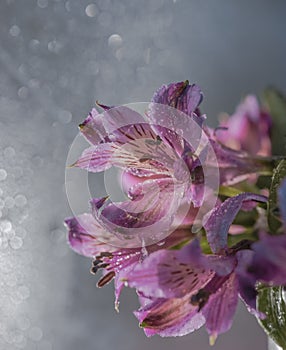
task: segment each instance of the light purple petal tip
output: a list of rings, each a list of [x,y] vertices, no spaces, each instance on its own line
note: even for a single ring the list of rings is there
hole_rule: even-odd
[[[251,201],[260,202],[266,202],[267,198],[264,196],[251,193],[243,193],[236,196],[229,198],[219,205],[213,209],[211,213],[206,220],[207,220],[204,226],[207,233],[207,238],[211,248],[214,253],[218,253],[222,250],[227,248],[227,238],[230,226],[241,208],[246,204]]]
[[[102,251],[111,251],[115,249],[99,239],[101,238],[104,239],[107,234],[101,226],[99,225],[91,214],[83,214],[77,217],[68,218],[65,220],[65,224],[68,229],[68,239],[71,246],[73,250],[82,255],[90,257],[93,257],[98,254]]]

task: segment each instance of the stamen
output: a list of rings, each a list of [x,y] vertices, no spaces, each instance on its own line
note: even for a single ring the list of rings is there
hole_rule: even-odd
[[[115,272],[113,271],[111,271],[109,272],[98,281],[97,286],[98,287],[100,288],[107,284],[114,278],[115,274]]]

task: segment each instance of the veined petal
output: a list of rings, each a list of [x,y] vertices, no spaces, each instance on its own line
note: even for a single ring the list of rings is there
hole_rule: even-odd
[[[133,269],[140,264],[145,257],[142,252],[142,250],[139,246],[139,248],[119,249],[112,251],[112,253],[101,252],[101,253],[97,255],[94,266],[92,268],[92,272],[94,273],[100,268],[104,267],[108,271],[113,271],[115,274],[115,306],[118,311],[120,293],[127,282],[128,282],[130,274],[132,274]],[[169,236],[162,242],[155,244],[146,247],[147,254],[151,254],[162,248],[163,245],[165,249],[167,249],[185,241],[190,238],[190,234],[188,230],[182,229],[178,229]]]
[[[207,234],[207,238],[211,248],[214,253],[218,253],[222,250],[227,248],[227,237],[230,226],[240,209],[242,209],[247,203],[251,201],[260,202],[266,202],[267,198],[264,196],[251,193],[243,193],[236,196],[229,198],[222,203],[214,208],[210,214],[206,216],[206,223],[204,224]]]
[[[190,86],[188,81],[183,82],[173,83],[168,85],[164,85],[159,88],[153,97],[152,102],[164,104],[178,109],[184,113],[189,115],[196,111],[203,98],[202,92],[199,86],[195,84],[191,85]]]
[[[190,333],[199,328],[204,324],[205,320],[201,313],[197,313],[197,308],[190,304],[190,296],[186,295],[184,298],[162,299],[157,299],[133,314],[137,317],[147,336],[151,336],[155,334],[158,334],[163,337],[182,336]]]
[[[87,117],[79,126],[81,132],[90,143],[94,145],[97,145],[107,137],[107,134],[104,128],[102,121],[102,114],[99,114],[95,108],[94,107]]]
[[[113,251],[115,248],[103,242],[103,240],[108,240],[108,234],[98,223],[91,214],[82,214],[81,216],[75,217],[65,219],[65,224],[68,229],[68,239],[71,246],[73,250],[82,255],[90,257],[93,257],[103,251]]]
[[[227,331],[231,328],[235,311],[237,306],[238,300],[238,282],[234,273],[229,276],[229,277],[224,284],[220,287],[216,293],[210,295],[207,305],[202,309],[202,313],[206,320],[206,328],[210,336],[210,341],[211,345],[214,343],[218,335]]]
[[[197,242],[193,242],[179,251],[161,250],[152,254],[145,259],[141,264],[137,265],[133,271],[129,276],[128,281],[129,286],[137,288],[141,292],[148,297],[165,298],[181,297],[189,293],[195,293],[206,285],[214,275],[213,270],[207,270],[204,265],[204,259],[202,255],[197,255]]]
[[[119,203],[113,203],[103,206],[98,207],[98,200],[92,200],[91,203],[94,215],[98,221],[106,230],[123,239],[132,239],[139,240],[142,245],[141,239],[145,237],[145,242],[147,245],[155,241],[161,240],[164,233],[167,235],[170,229],[184,192],[182,187],[169,178],[162,179],[150,180],[137,184],[129,192],[129,196],[132,200]],[[149,226],[152,225],[152,231],[151,233]]]
[[[111,143],[102,143],[95,146],[90,147],[84,150],[81,156],[73,165],[74,166],[82,168],[92,172],[99,172],[104,171],[108,169],[112,166],[112,157],[114,152],[116,148],[115,144]]]
[[[249,312],[250,312],[256,316],[261,318],[264,316],[256,309],[256,303],[257,291],[255,287],[256,281],[254,277],[249,274],[248,270],[251,265],[252,259],[253,261],[254,252],[250,250],[241,250],[236,253],[236,257],[238,262],[235,272],[238,280],[238,291],[241,298],[244,302]]]
[[[168,176],[172,175],[179,158],[175,151],[170,145],[165,143],[151,130],[149,124],[141,124],[123,127],[114,131],[113,135],[107,136],[111,142],[102,143],[93,147],[91,147],[84,151],[81,157],[74,165],[94,172],[104,171],[112,166],[120,167],[131,172],[138,176],[143,175],[139,173],[144,172],[145,176],[157,174]],[[181,163],[181,167],[186,172],[188,168]]]
[[[117,130],[123,127],[141,124],[146,122],[140,114],[132,109],[125,106],[120,106],[118,107],[110,108],[103,113],[103,119],[102,117],[104,127],[107,133],[109,134],[113,134]]]

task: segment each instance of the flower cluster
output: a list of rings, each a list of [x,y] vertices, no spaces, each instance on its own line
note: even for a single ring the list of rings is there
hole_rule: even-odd
[[[202,93],[199,87],[186,81],[163,86],[155,93],[143,121],[142,115],[126,106],[110,107],[99,105],[104,110],[101,114],[94,108],[80,126],[80,131],[91,144],[73,165],[92,172],[103,172],[113,166],[121,169],[123,185],[129,199],[118,203],[109,203],[108,197],[91,199],[91,212],[65,220],[70,245],[77,253],[92,258],[91,273],[103,272],[97,286],[103,286],[114,279],[115,287],[115,306],[118,311],[120,292],[125,285],[136,289],[141,307],[134,313],[147,336],[183,336],[205,325],[210,337],[210,344],[214,343],[218,335],[230,329],[239,297],[243,300],[248,310],[263,321],[268,315],[258,307],[259,286],[286,286],[286,179],[286,166],[282,157],[272,157],[271,134],[274,122],[268,110],[262,106],[254,95],[247,96],[232,116],[225,116],[215,130],[206,125],[206,117],[201,111]],[[207,183],[214,176],[218,175],[218,185],[216,189]],[[211,209],[206,203],[210,202],[215,197]],[[199,222],[198,231],[193,226]],[[272,185],[268,181],[273,174]]]

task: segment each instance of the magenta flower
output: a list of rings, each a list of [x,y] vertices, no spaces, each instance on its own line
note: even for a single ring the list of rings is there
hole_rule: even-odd
[[[259,103],[256,97],[252,95],[248,95],[241,104],[237,107],[236,111],[233,115],[222,121],[221,126],[222,128],[217,130],[216,136],[223,144],[233,149],[245,151],[252,155],[256,155],[271,156],[271,138],[270,140],[271,124],[272,124],[270,115],[259,106]]]
[[[266,317],[256,309],[257,284],[261,282],[271,285],[286,285],[286,270],[284,264],[286,256],[286,233],[271,237],[260,222],[253,229],[257,237],[236,236],[236,243],[229,244],[230,228],[239,212],[262,213],[267,197],[249,192],[239,193],[247,186],[251,175],[260,175],[272,169],[270,134],[271,126],[270,116],[262,111],[255,97],[249,95],[230,118],[214,131],[205,124],[206,116],[201,113],[202,91],[196,84],[191,85],[186,81],[162,86],[154,95],[149,105],[144,105],[144,115],[126,106],[112,107],[99,105],[105,111],[99,114],[94,108],[80,126],[80,131],[91,144],[73,165],[94,173],[116,167],[121,170],[124,190],[129,199],[116,203],[109,202],[109,197],[93,198],[90,202],[92,212],[65,220],[70,246],[78,253],[93,259],[91,271],[95,275],[99,270],[103,273],[97,284],[99,288],[114,280],[115,286],[115,306],[118,310],[120,292],[125,285],[135,288],[142,306],[135,314],[148,337],[157,334],[164,337],[185,335],[205,325],[212,345],[219,335],[231,327],[238,300],[242,299],[250,312],[261,318]],[[282,232],[286,227],[286,181],[279,189],[280,215],[282,219]],[[193,233],[199,220],[201,225],[197,238]],[[209,183],[217,178],[217,188]],[[232,191],[240,194],[228,198]]]

